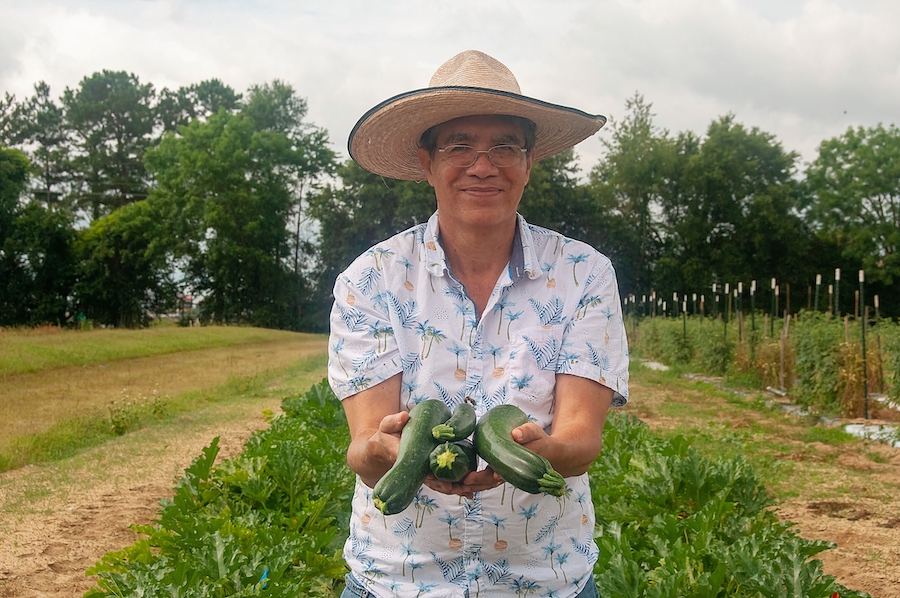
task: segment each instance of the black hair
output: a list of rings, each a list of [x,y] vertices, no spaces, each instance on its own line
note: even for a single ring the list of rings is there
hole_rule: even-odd
[[[520,125],[523,131],[524,139],[524,149],[530,152],[535,146],[536,126],[534,122],[527,118],[509,115],[495,115],[498,117],[511,123],[515,123]],[[427,129],[420,137],[418,145],[429,153],[433,157],[437,145],[437,141],[440,127],[446,123],[441,123]]]

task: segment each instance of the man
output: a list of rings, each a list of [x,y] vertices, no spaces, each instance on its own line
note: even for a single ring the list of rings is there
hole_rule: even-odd
[[[534,161],[565,150],[598,131],[607,119],[523,96],[511,71],[486,54],[467,50],[451,59],[436,72],[429,87],[396,96],[378,105],[361,118],[349,137],[350,156],[366,169],[386,177],[428,181],[435,191],[438,210],[428,221],[372,247],[337,278],[331,324],[329,379],[347,414],[351,438],[346,461],[358,475],[345,557],[351,569],[344,596],[470,596],[474,598],[536,594],[564,598],[597,596],[591,573],[598,551],[593,539],[594,517],[586,471],[601,450],[601,434],[608,408],[627,401],[628,357],[615,274],[609,260],[588,245],[528,224],[516,213]],[[373,505],[372,488],[396,460],[400,434],[414,403],[438,397],[452,407],[465,400],[473,402],[479,416],[497,404],[515,403],[531,420],[513,431],[514,440],[548,459],[567,480],[567,494],[561,498],[516,492],[486,466],[455,485],[429,477],[411,506],[397,515],[383,516]]]

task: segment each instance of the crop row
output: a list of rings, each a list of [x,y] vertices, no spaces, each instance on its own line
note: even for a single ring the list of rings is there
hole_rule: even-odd
[[[341,594],[345,566],[340,550],[347,534],[353,479],[343,457],[349,438],[341,406],[324,380],[304,395],[283,400],[284,415],[272,419],[270,427],[253,435],[240,456],[215,464],[219,445],[215,439],[185,472],[171,499],[163,500],[155,523],[134,528],[146,536],[122,551],[109,553],[87,572],[99,576],[96,586],[86,593],[85,598],[129,596],[223,597],[227,596],[332,597]],[[794,597],[823,598],[867,596],[843,587],[823,572],[816,555],[833,547],[830,543],[803,539],[771,512],[771,499],[744,459],[708,459],[699,455],[684,438],[661,439],[635,418],[613,413],[606,425],[603,452],[590,471],[597,522],[595,534],[600,551],[594,574],[602,597]]]

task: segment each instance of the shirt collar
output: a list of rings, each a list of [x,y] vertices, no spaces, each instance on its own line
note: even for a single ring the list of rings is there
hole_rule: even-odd
[[[534,248],[533,237],[530,227],[521,215],[517,213],[517,229],[508,269],[509,278],[514,283],[526,275],[531,279],[535,279],[543,274]],[[440,242],[439,234],[438,215],[436,210],[428,220],[423,237],[425,248],[425,257],[426,267],[431,276],[442,277],[449,268],[446,262],[446,257]]]

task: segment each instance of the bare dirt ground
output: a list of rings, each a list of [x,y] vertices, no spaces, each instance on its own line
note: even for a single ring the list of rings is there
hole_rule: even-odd
[[[262,410],[277,411],[280,400],[257,400],[232,408],[215,424],[201,417],[184,416],[178,425],[142,430],[62,463],[23,468],[0,475],[0,505],[5,505],[0,524],[0,598],[80,598],[96,581],[84,573],[106,553],[132,544],[138,537],[128,526],[153,521],[161,498],[171,495],[173,486],[188,465],[215,436],[220,437],[220,459],[237,455],[252,432],[265,426]],[[900,450],[872,443],[862,449],[827,445],[797,445],[797,450],[781,456],[797,465],[796,475],[817,479],[815,493],[805,490],[779,504],[778,513],[783,519],[795,522],[802,537],[835,541],[839,546],[820,555],[825,571],[845,586],[870,593],[874,598],[900,598]],[[702,400],[718,422],[737,430],[752,425],[755,419],[772,426],[783,426],[786,438],[799,423],[786,415],[747,410],[735,411],[725,400],[690,391],[678,391],[634,383],[631,389],[632,402],[627,408],[656,428],[668,428],[672,422],[658,412],[661,400],[694,404]]]
[[[15,501],[16,495],[29,504],[22,506],[18,515],[0,523],[0,596],[20,598],[80,598],[97,580],[84,573],[109,551],[119,550],[135,542],[139,536],[128,526],[149,523],[156,517],[160,498],[171,496],[173,487],[188,466],[215,437],[220,437],[220,460],[240,453],[252,432],[265,426],[262,409],[277,411],[280,399],[264,404],[255,402],[231,414],[229,420],[214,424],[180,426],[177,436],[170,436],[162,429],[144,429],[109,446],[99,448],[65,463],[21,469],[0,475],[0,504]]]

